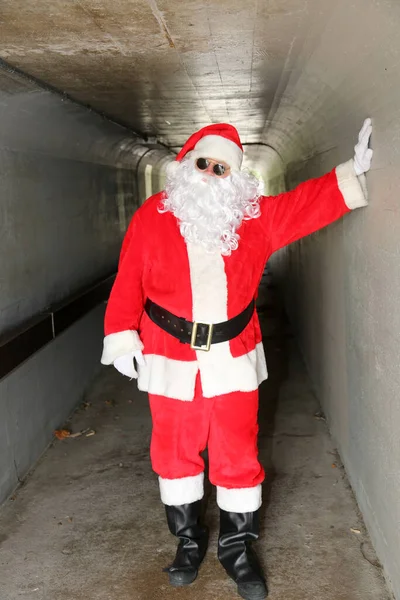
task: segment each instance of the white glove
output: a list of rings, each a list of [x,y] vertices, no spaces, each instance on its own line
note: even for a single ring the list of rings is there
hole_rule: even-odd
[[[364,122],[358,137],[358,142],[354,148],[355,152],[354,161],[354,169],[357,176],[358,176],[366,172],[370,169],[373,150],[368,148],[369,140],[371,135],[372,129],[371,119],[367,118]]]
[[[130,378],[137,378],[138,374],[135,368],[134,363],[134,358],[139,366],[145,366],[145,360],[141,350],[138,350],[124,355],[116,359],[113,364],[116,369],[122,374]]]

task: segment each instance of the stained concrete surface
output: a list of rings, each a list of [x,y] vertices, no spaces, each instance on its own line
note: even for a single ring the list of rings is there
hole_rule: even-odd
[[[151,430],[151,423],[146,395],[112,369],[104,369],[67,425],[75,432],[93,428],[95,434],[54,442],[33,473],[0,512],[0,599],[5,600],[117,600],[187,599],[230,600],[236,597],[235,586],[226,576],[216,557],[218,517],[213,489],[207,488],[207,520],[212,532],[209,550],[197,581],[188,589],[170,588],[163,570],[175,552],[175,540],[168,532],[159,498],[157,480],[151,469],[148,452]],[[262,511],[262,534],[258,544],[258,552],[268,574],[271,598],[278,600],[389,600],[391,596],[385,586],[381,571],[339,460],[331,441],[280,304],[273,287],[260,294],[259,308],[264,330],[270,378],[261,388],[259,448],[261,458],[269,475],[264,487],[264,505]]]
[[[373,111],[380,103],[386,108],[391,105],[387,95],[397,80],[399,3],[395,0],[278,0],[259,1],[213,0],[119,0],[115,3],[108,0],[53,0],[50,8],[47,0],[3,0],[0,27],[0,58],[70,94],[74,98],[128,125],[141,134],[156,135],[169,146],[180,147],[193,131],[212,122],[231,122],[237,125],[243,142],[250,143],[263,141],[270,144],[284,156],[285,163],[328,150],[347,139],[357,116],[366,109]]]

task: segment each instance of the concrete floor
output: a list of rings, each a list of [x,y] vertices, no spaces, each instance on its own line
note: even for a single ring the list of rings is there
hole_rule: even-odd
[[[169,588],[163,568],[170,562],[175,550],[175,540],[167,530],[163,508],[159,501],[157,479],[151,470],[148,453],[151,426],[146,396],[111,369],[104,369],[85,398],[86,404],[80,407],[67,425],[75,432],[89,428],[97,433],[53,443],[32,474],[0,511],[0,600],[171,600],[231,600],[236,597],[235,586],[226,576],[216,557],[217,514],[214,490],[207,489],[207,520],[212,532],[209,551],[197,581],[188,589]],[[387,589],[377,560],[322,415],[278,301],[273,302],[274,290],[265,288],[259,302],[264,329],[270,378],[261,388],[259,455],[269,474],[265,487],[261,538],[258,544],[258,552],[268,574],[270,597],[276,600],[388,600],[392,597]]]

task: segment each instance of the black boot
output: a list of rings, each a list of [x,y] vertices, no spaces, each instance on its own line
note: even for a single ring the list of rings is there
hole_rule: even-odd
[[[220,509],[220,535],[218,545],[218,558],[228,574],[237,584],[239,595],[246,600],[262,600],[267,597],[268,591],[257,556],[250,543],[258,538],[259,530],[258,512],[239,513],[227,512]]]
[[[208,541],[208,529],[200,525],[201,507],[201,500],[196,502],[179,506],[166,506],[166,512],[169,529],[172,534],[180,539],[175,559],[172,565],[164,570],[169,573],[169,580],[171,585],[176,586],[183,586],[191,584],[196,578],[198,573],[198,569],[206,553]]]

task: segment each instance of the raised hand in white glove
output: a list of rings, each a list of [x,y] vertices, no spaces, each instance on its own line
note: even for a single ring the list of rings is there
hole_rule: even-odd
[[[358,176],[366,172],[370,169],[373,150],[368,148],[369,140],[371,135],[372,129],[371,119],[367,118],[364,122],[359,134],[358,138],[358,142],[354,148],[355,152],[354,161],[354,169],[357,176]]]
[[[134,358],[139,366],[145,366],[145,360],[141,350],[137,350],[124,355],[115,359],[113,364],[116,369],[122,374],[130,378],[137,378],[138,374],[135,368],[134,363]]]

